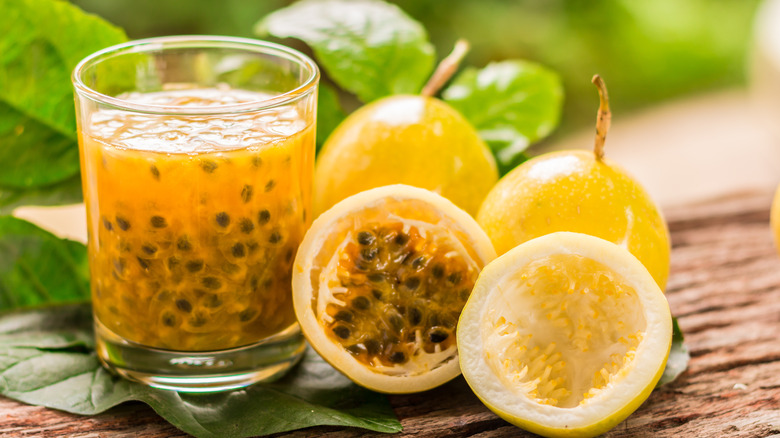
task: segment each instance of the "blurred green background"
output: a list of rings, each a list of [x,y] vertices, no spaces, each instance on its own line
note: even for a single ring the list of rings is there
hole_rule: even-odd
[[[447,54],[457,38],[462,37],[472,42],[472,49],[464,64],[480,67],[495,59],[522,58],[542,63],[554,69],[562,76],[566,93],[566,101],[561,125],[554,137],[591,124],[595,117],[597,98],[589,79],[597,72],[607,81],[616,118],[663,100],[713,89],[744,84],[752,20],[759,0],[393,0],[406,12],[424,24],[440,58]],[[284,0],[72,0],[75,4],[124,28],[131,38],[176,34],[215,34],[251,37],[254,23],[269,12],[292,2]]]

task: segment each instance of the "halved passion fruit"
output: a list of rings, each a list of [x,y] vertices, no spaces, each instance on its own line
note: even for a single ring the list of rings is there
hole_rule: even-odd
[[[341,201],[315,220],[300,246],[293,268],[293,298],[296,315],[307,339],[323,358],[358,384],[380,392],[403,393],[422,391],[439,385],[460,374],[457,353],[455,330],[459,316],[482,268],[496,256],[490,241],[471,216],[444,198],[430,191],[403,185],[392,185],[365,191]]]
[[[663,373],[672,340],[672,321],[667,301],[648,270],[627,250],[613,243],[585,234],[558,232],[531,240],[516,247],[494,261],[483,270],[463,311],[458,326],[458,344],[462,372],[471,388],[487,407],[506,420],[529,431],[548,437],[591,437],[604,433],[630,415],[649,395]]]

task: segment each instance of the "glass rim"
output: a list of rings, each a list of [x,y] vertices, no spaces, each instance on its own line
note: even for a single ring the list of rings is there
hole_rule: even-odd
[[[82,59],[73,70],[71,78],[75,90],[79,96],[118,109],[150,114],[169,115],[212,115],[249,112],[272,108],[293,102],[309,94],[316,88],[320,75],[319,69],[312,59],[299,51],[282,45],[262,40],[236,37],[199,35],[182,35],[149,38],[129,41],[121,44],[110,46],[95,52]],[[295,88],[266,99],[242,103],[211,106],[189,107],[170,105],[160,105],[139,103],[103,94],[85,84],[81,77],[84,71],[102,61],[126,54],[165,50],[174,48],[230,48],[244,50],[248,53],[265,54],[292,61],[302,66],[308,73],[307,77]]]

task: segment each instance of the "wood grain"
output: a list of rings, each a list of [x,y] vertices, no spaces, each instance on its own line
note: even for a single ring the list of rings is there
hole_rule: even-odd
[[[672,270],[666,294],[673,312],[678,318],[692,356],[688,370],[674,383],[654,392],[639,410],[605,436],[611,438],[638,437],[767,437],[780,434],[780,260],[773,244],[769,226],[770,193],[745,193],[705,203],[666,210],[672,237]],[[93,417],[81,417],[44,408],[24,405],[0,396],[0,436],[17,437],[105,437],[175,437],[186,436],[168,424],[143,404],[130,403]],[[502,420],[481,405],[461,377],[439,388],[425,393],[389,397],[405,429],[398,437],[533,437]],[[319,436],[336,438],[374,436],[361,430],[319,427],[278,435],[289,437]]]

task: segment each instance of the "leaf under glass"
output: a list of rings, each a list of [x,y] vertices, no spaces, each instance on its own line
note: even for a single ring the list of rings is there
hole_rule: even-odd
[[[0,315],[0,394],[26,403],[44,406],[78,414],[93,415],[128,401],[140,401],[149,405],[162,417],[176,427],[197,437],[244,437],[269,434],[322,425],[357,427],[379,432],[398,432],[402,428],[385,396],[358,387],[335,370],[309,348],[300,364],[281,380],[268,384],[258,384],[244,389],[212,394],[186,394],[152,388],[110,375],[99,363],[93,350],[92,313],[88,304],[51,307]]]

